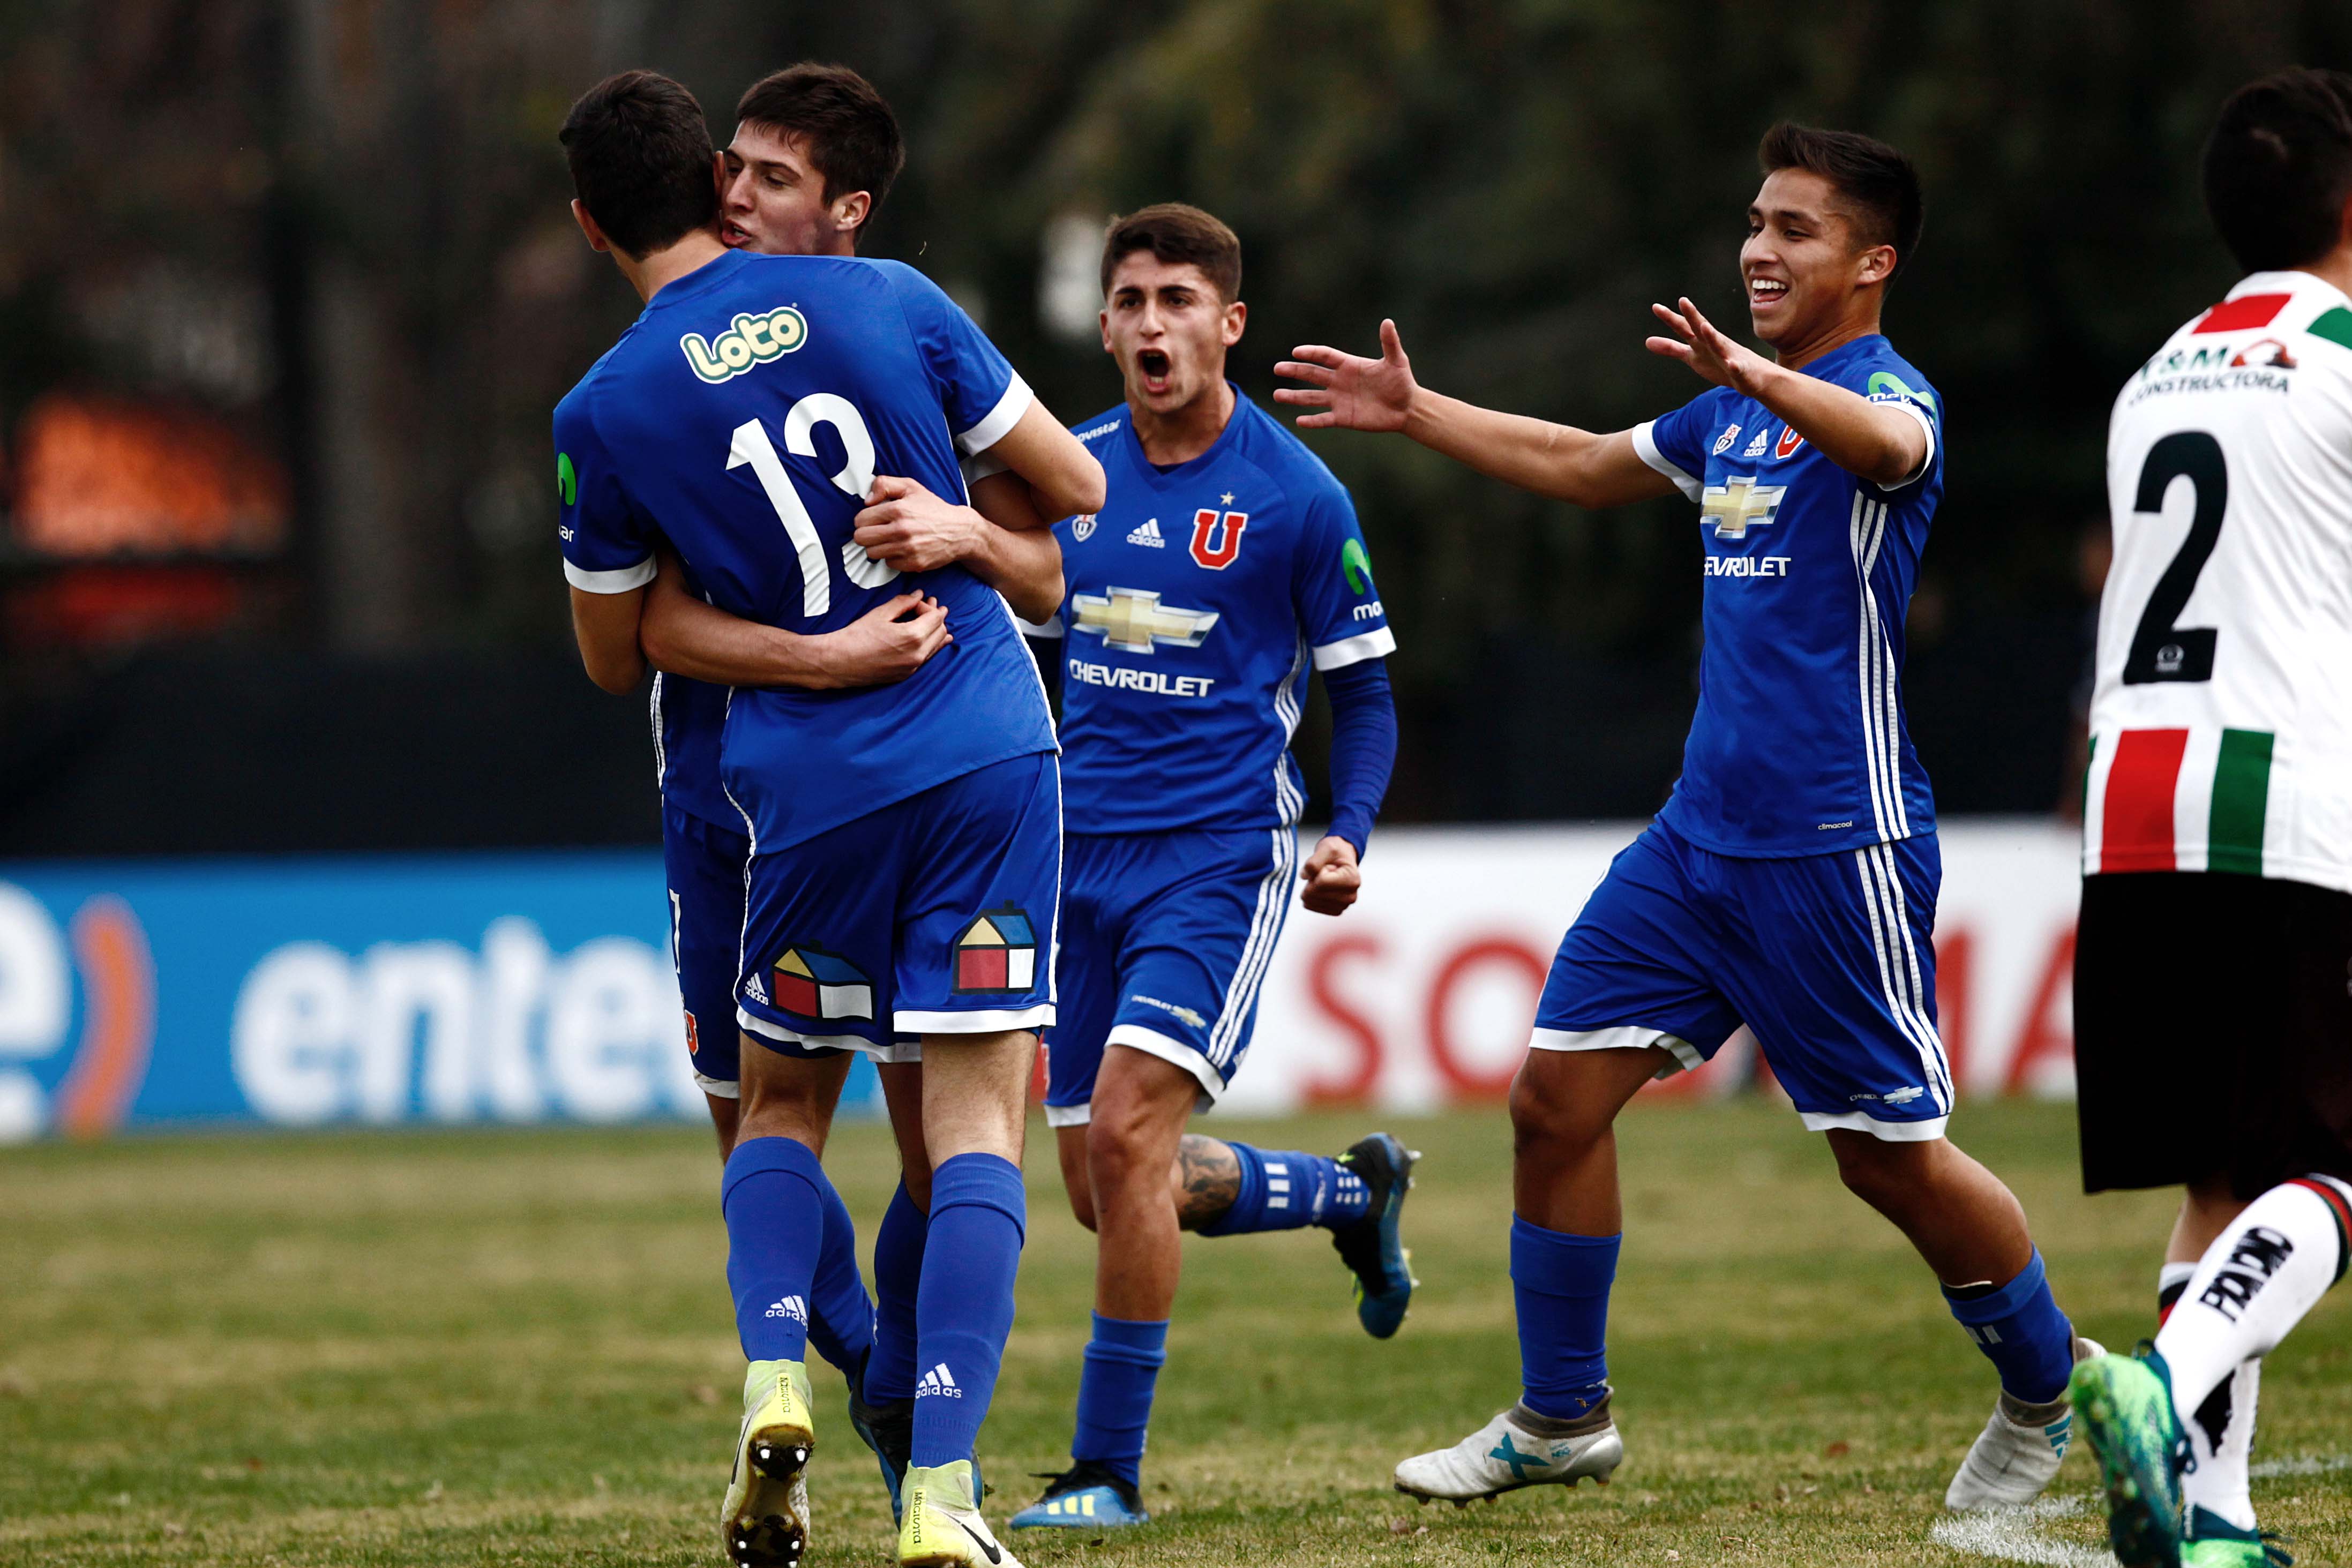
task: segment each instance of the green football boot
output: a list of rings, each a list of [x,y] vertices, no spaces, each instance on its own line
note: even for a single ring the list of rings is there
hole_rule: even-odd
[[[814,1443],[811,1385],[803,1363],[797,1361],[761,1361],[748,1366],[744,1388],[744,1414],[721,1513],[722,1540],[730,1559],[739,1568],[798,1568],[807,1548],[809,1520],[805,1471]]]
[[[2179,1556],[2183,1568],[2292,1568],[2293,1560],[2279,1543],[2280,1538],[2273,1532],[2242,1530],[2201,1507],[2191,1507],[2189,1512],[2187,1535]]]
[[[2068,1392],[2100,1466],[2108,1505],[2110,1545],[2124,1568],[2180,1568],[2184,1531],[2184,1501],[2179,1479],[2191,1462],[2189,1447],[2174,1406],[2168,1364],[2151,1343],[2144,1341],[2132,1357],[2104,1354],[2075,1364]]]

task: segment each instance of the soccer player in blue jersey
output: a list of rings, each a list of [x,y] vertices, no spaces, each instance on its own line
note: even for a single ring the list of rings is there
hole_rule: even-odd
[[[2071,1431],[2066,1381],[2084,1343],[2057,1307],[2019,1203],[2000,1181],[1945,1138],[1953,1087],[1937,1028],[1932,925],[1940,873],[1930,789],[1903,725],[1903,616],[1943,484],[1941,402],[1879,330],[1884,295],[1921,235],[1923,203],[1915,170],[1896,150],[1859,135],[1782,124],[1766,135],[1740,267],[1752,327],[1772,359],[1738,346],[1685,298],[1649,344],[1713,385],[1680,411],[1604,435],[1472,406],[1418,387],[1392,322],[1382,322],[1380,360],[1304,347],[1278,372],[1306,384],[1275,395],[1311,410],[1301,424],[1399,432],[1496,478],[1584,507],[1612,506],[1679,493],[1699,507],[1705,575],[1702,687],[1680,779],[1658,818],[1615,862],[1559,946],[1510,1102],[1516,1145],[1511,1266],[1522,1354],[1522,1399],[1459,1444],[1399,1464],[1399,1490],[1461,1502],[1529,1485],[1607,1478],[1623,1454],[1610,1412],[1603,1333],[1622,1224],[1612,1121],[1644,1082],[1706,1061],[1744,1019],[1809,1128],[1824,1133],[1846,1186],[1903,1229],[1941,1282],[1952,1313],[2000,1373],[1999,1406],[1947,1492],[1954,1508],[2022,1503],[2054,1479]]]
[[[740,1038],[733,1016],[751,841],[719,783],[720,733],[728,686],[785,685],[818,691],[902,680],[950,638],[940,605],[919,593],[891,598],[844,630],[804,636],[731,617],[696,596],[676,556],[664,551],[639,623],[639,643],[656,671],[652,696],[664,796],[664,843],[673,938],[689,1049],[719,1130],[722,1156],[732,1150]],[[768,75],[745,90],[736,108],[737,129],[719,168],[721,238],[731,246],[767,255],[852,255],[904,162],[904,142],[887,100],[858,74],[844,66],[802,63]],[[919,1045],[905,1040],[877,1063],[906,1173],[875,1238],[877,1301],[866,1300],[848,1215],[829,1214],[814,1292],[806,1302],[811,1341],[850,1381],[852,1423],[880,1457],[896,1511],[909,1448],[918,1368],[914,1328],[930,1183],[921,1128]],[[896,481],[908,494],[864,520],[856,538],[871,556],[912,574],[958,560],[1033,620],[1051,616],[1063,597],[1059,549],[1034,512],[1026,482],[1006,471],[973,482],[970,507]],[[853,1053],[822,1047],[793,1047],[771,1067],[770,1101],[792,1121],[787,1134],[822,1152]]]
[[[1245,327],[1240,243],[1227,225],[1195,207],[1162,204],[1114,223],[1103,256],[1102,340],[1125,379],[1125,402],[1077,429],[1107,471],[1104,506],[1058,524],[1070,596],[1045,633],[1059,640],[1066,803],[1066,925],[1045,1109],[1076,1217],[1098,1236],[1096,1311],[1082,1372],[1071,1464],[1013,1526],[1097,1528],[1143,1521],[1139,1471],[1181,1263],[1181,1228],[1215,1236],[1322,1226],[1359,1280],[1360,1321],[1381,1338],[1395,1333],[1412,1292],[1397,1227],[1413,1158],[1389,1134],[1369,1136],[1338,1157],[1259,1149],[1184,1132],[1192,1111],[1221,1097],[1248,1051],[1259,991],[1295,883],[1310,910],[1336,916],[1356,901],[1361,857],[1392,766],[1397,732],[1383,658],[1395,648],[1348,493],[1300,442],[1225,380],[1225,359]],[[1288,748],[1310,667],[1320,673],[1332,706],[1332,823],[1302,868],[1296,837],[1304,792]]]
[[[837,691],[735,688],[727,704],[719,776],[751,840],[736,1018],[744,1030],[739,1134],[724,1178],[731,1286],[750,1370],[721,1530],[737,1563],[798,1563],[807,1545],[804,1470],[814,1439],[804,1356],[806,1297],[824,1247],[830,1183],[767,1089],[793,1048],[886,1049],[908,1034],[926,1046],[922,1117],[933,1182],[916,1324],[921,1363],[898,1551],[902,1564],[1008,1563],[982,1517],[973,1449],[1001,1364],[1026,1212],[1018,1162],[1035,1031],[1053,1019],[1050,956],[1059,911],[1059,796],[1054,737],[1042,688],[1003,601],[960,564],[902,578],[856,538],[893,474],[939,495],[958,492],[957,452],[990,455],[1029,483],[1053,515],[1100,505],[1102,474],[960,309],[910,267],[845,257],[754,256],[722,246],[709,134],[690,93],[652,72],[630,72],[598,85],[574,105],[562,131],[582,228],[646,300],[646,313],[558,406],[554,429],[565,490],[561,529],[583,655],[599,684],[625,687],[642,675],[641,601],[659,545],[671,545],[713,604],[734,616],[803,633],[838,630],[910,586],[941,603],[955,638],[901,683]]]

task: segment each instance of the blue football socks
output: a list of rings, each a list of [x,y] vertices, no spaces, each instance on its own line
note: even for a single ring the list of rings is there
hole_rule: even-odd
[[[997,1155],[974,1153],[950,1157],[934,1169],[929,1224],[918,1298],[918,1350],[911,1465],[927,1468],[973,1458],[977,1434],[989,1407],[1013,1318],[1014,1281],[1025,1229],[1025,1196],[1020,1167]]]
[[[1319,1226],[1336,1229],[1362,1217],[1369,1205],[1369,1190],[1361,1179],[1333,1158],[1296,1151],[1264,1151],[1244,1144],[1227,1142],[1240,1166],[1240,1191],[1231,1207],[1197,1231],[1202,1236],[1219,1237]]]
[[[843,1373],[853,1390],[860,1389],[873,1344],[874,1309],[858,1269],[854,1221],[830,1179],[824,1179],[819,1194],[824,1212],[824,1238],[812,1285],[812,1312],[806,1337],[821,1356]]]
[[[728,1273],[743,1354],[749,1361],[804,1359],[809,1329],[809,1300],[827,1234],[824,1194],[831,1190],[813,1151],[794,1139],[769,1135],[737,1144],[724,1168],[721,1206],[730,1238]]]
[[[1580,1417],[1607,1397],[1605,1347],[1607,1311],[1622,1237],[1587,1237],[1547,1229],[1515,1216],[1511,1234],[1511,1266],[1523,1370],[1523,1404],[1538,1415],[1567,1421]]]
[[[1093,1334],[1084,1354],[1072,1458],[1100,1463],[1133,1486],[1139,1483],[1157,1374],[1166,1360],[1167,1321],[1145,1322],[1108,1318],[1097,1312],[1093,1317]]]
[[[876,1297],[872,1355],[868,1363],[862,1396],[868,1405],[882,1405],[913,1398],[917,1375],[917,1310],[929,1218],[914,1202],[902,1181],[895,1193],[876,1236],[874,1263]]]
[[[2073,1367],[2073,1332],[2069,1321],[2057,1307],[2046,1279],[2043,1260],[2036,1248],[2026,1268],[2009,1282],[1989,1292],[1958,1293],[1947,1286],[1944,1292],[1951,1312],[1998,1371],[2002,1390],[2028,1405],[2053,1403],[2064,1392]]]

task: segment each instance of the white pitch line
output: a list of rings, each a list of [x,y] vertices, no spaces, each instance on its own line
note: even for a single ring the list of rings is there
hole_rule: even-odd
[[[2252,1465],[2249,1473],[2253,1479],[2308,1476],[2352,1469],[2352,1455],[2295,1456]]]
[[[1952,1551],[2049,1568],[2119,1568],[2112,1553],[2048,1538],[2038,1527],[2045,1521],[2079,1515],[2090,1506],[2091,1497],[2081,1495],[2043,1499],[2025,1506],[1949,1515],[1934,1522],[1930,1539]]]

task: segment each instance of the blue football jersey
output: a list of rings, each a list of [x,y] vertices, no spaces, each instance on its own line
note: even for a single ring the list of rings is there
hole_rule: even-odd
[[[651,682],[650,705],[658,786],[667,801],[706,821],[740,833],[743,828],[742,814],[728,798],[720,778],[721,737],[730,693],[726,686],[657,672]],[[687,572],[688,591],[702,596],[690,570]]]
[[[1680,777],[1660,817],[1689,841],[1722,854],[1775,857],[1839,851],[1934,831],[1932,793],[1906,732],[1901,684],[1905,615],[1944,481],[1940,402],[1922,376],[1878,334],[1850,342],[1806,366],[1803,372],[1910,412],[1925,427],[1930,449],[1921,472],[1905,484],[1883,489],[1833,465],[1758,402],[1722,387],[1632,433],[1639,455],[1699,507],[1705,560],[1701,690]]]
[[[1058,522],[1066,588],[1061,615],[1045,632],[1061,638],[1066,831],[1074,833],[1129,833],[1202,827],[1235,829],[1295,825],[1305,800],[1300,773],[1289,752],[1309,666],[1328,672],[1395,649],[1348,492],[1293,434],[1236,391],[1233,415],[1218,440],[1202,456],[1162,472],[1146,459],[1123,405],[1073,428],[1107,471],[1107,500],[1100,512]]]
[[[836,692],[739,688],[727,703],[720,778],[761,852],[781,849],[997,760],[1055,748],[1041,683],[1002,599],[960,566],[908,577],[866,557],[852,538],[854,518],[876,475],[909,476],[942,497],[963,498],[957,451],[978,452],[1003,438],[1032,402],[1029,390],[968,318],[919,273],[895,262],[730,253],[662,288],[623,338],[558,405],[554,423],[566,578],[586,591],[625,591],[651,580],[656,542],[668,538],[712,603],[734,615],[807,634],[837,631],[893,594],[921,590],[943,601],[955,640],[903,683]]]

